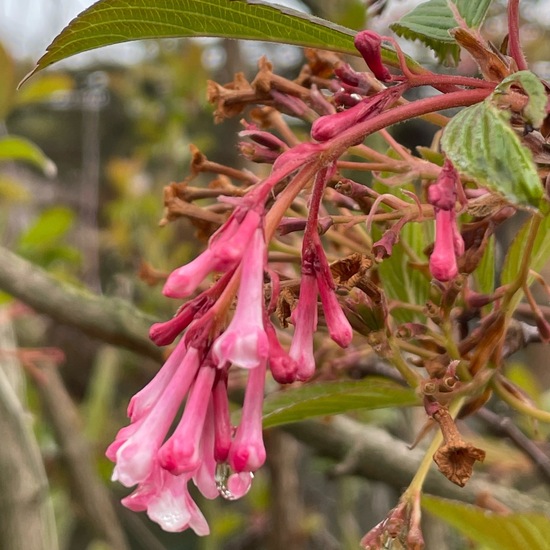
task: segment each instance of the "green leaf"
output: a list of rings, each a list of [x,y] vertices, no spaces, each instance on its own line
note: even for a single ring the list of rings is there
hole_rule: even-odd
[[[185,37],[221,37],[239,39],[248,39],[282,43],[342,52],[357,55],[353,42],[354,31],[319,18],[291,9],[254,0],[155,0],[103,0],[94,4],[72,21],[50,45],[33,70],[26,78],[51,64],[76,54],[100,47],[134,40]]]
[[[498,101],[498,95],[507,92],[513,83],[520,84],[529,97],[528,105],[523,109],[523,113],[525,120],[536,128],[540,127],[546,115],[546,107],[548,99],[545,87],[540,80],[534,73],[525,70],[517,72],[505,78],[495,89],[492,97]]]
[[[423,252],[424,244],[426,242],[423,225],[418,223],[407,223],[400,232],[400,242],[393,247],[392,255],[381,262],[377,267],[382,284],[387,293],[387,299],[392,300],[397,300],[406,304],[424,305],[428,297],[429,281],[418,268],[411,267],[409,258],[403,246],[405,244],[423,261],[428,262]],[[391,313],[398,323],[419,321],[419,313],[403,308],[394,308]]]
[[[69,209],[65,207],[53,207],[43,212],[34,223],[19,239],[19,247],[23,251],[39,248],[45,249],[57,245],[64,236],[68,233],[74,222],[75,214]]]
[[[50,74],[45,74],[28,85],[23,89],[19,91],[15,98],[15,106],[20,107],[25,105],[47,101],[56,93],[65,92],[72,90],[75,84],[73,79],[69,75],[52,73]]]
[[[28,140],[24,138],[12,135],[10,135],[0,138],[0,162],[5,161],[21,161],[26,162],[40,169],[47,177],[54,177],[57,172],[55,164],[43,153],[41,149]]]
[[[550,537],[550,518],[541,514],[525,513],[498,515],[481,508],[466,504],[425,495],[422,499],[422,507],[433,515],[441,519],[459,531],[463,535],[487,549],[498,550],[538,549],[547,548]]]
[[[481,185],[501,194],[514,205],[539,207],[544,192],[530,151],[524,147],[509,122],[509,113],[496,108],[491,97],[480,103],[464,109],[453,118],[444,130],[441,142],[442,147],[459,172],[475,180]]]
[[[414,391],[387,380],[378,378],[369,378],[357,381],[327,382],[313,383],[298,387],[284,390],[268,395],[264,401],[264,412],[263,423],[265,428],[296,422],[310,418],[338,414],[354,410],[369,410],[390,407],[419,405],[419,400]]]
[[[495,275],[495,240],[494,236],[490,236],[483,254],[483,256],[477,268],[474,273],[474,279],[475,277],[477,291],[483,294],[490,294],[494,291]]]
[[[523,255],[525,251],[532,221],[528,220],[516,235],[505,257],[501,273],[501,285],[510,284],[518,277],[521,266]],[[550,259],[550,238],[547,237],[550,233],[550,215],[547,215],[543,220],[534,240],[531,254],[530,269],[539,272]],[[510,304],[510,308],[514,309],[521,299],[523,295],[523,291],[519,290]],[[533,276],[529,275],[526,283],[530,285],[534,280]]]
[[[391,29],[397,34],[411,40],[419,40],[432,49],[437,55],[440,61],[446,62],[450,59],[458,63],[460,50],[454,39],[449,33],[451,29],[456,28],[458,24],[448,4],[448,0],[430,0],[421,4],[408,13],[397,22],[391,25]],[[455,0],[455,4],[461,16],[470,28],[477,28],[481,25],[492,0]]]

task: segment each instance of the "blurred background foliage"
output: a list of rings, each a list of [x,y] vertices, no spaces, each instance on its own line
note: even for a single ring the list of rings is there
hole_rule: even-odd
[[[206,79],[229,82],[237,70],[253,77],[259,57],[266,54],[283,75],[296,75],[303,62],[302,52],[295,48],[255,43],[238,43],[219,40],[189,40],[185,41],[151,41],[143,45],[141,59],[128,66],[98,59],[83,67],[47,70],[16,92],[16,85],[32,65],[29,59],[14,59],[5,43],[0,49],[0,243],[62,279],[105,295],[125,299],[158,318],[170,317],[178,305],[162,297],[159,286],[150,286],[138,276],[144,262],[165,273],[189,260],[201,245],[194,229],[186,220],[159,227],[163,212],[162,187],[187,177],[190,159],[189,144],[194,144],[212,160],[234,166],[243,166],[236,144],[238,119],[214,126],[211,107],[206,102]],[[200,540],[192,533],[166,534],[142,514],[128,513],[117,502],[127,491],[110,480],[112,465],[102,454],[120,426],[126,424],[125,411],[129,398],[148,381],[158,366],[151,360],[103,344],[71,328],[57,324],[18,305],[2,293],[1,301],[16,329],[17,344],[21,349],[54,348],[64,351],[59,373],[78,411],[83,431],[89,442],[94,471],[111,496],[129,548],[155,550],[280,549],[274,514],[287,507],[295,516],[289,519],[297,530],[284,549],[355,549],[362,534],[380,520],[395,503],[399,493],[385,484],[350,478],[330,478],[331,464],[276,429],[267,433],[269,464],[259,474],[249,496],[237,503],[199,501],[212,528],[212,536]],[[39,392],[32,382],[23,390],[48,476],[60,548],[67,550],[96,550],[105,549],[71,485],[57,439]],[[305,0],[291,4],[352,28],[363,28],[367,22],[366,2],[359,0]],[[537,2],[527,2],[527,54],[547,70],[548,30],[536,23]],[[410,441],[414,413],[388,410],[356,414],[359,420],[384,427]],[[495,444],[492,461],[500,475],[530,475],[527,461],[508,446]],[[518,360],[509,376],[539,401],[550,401],[541,389],[541,381]],[[425,533],[429,549],[431,540],[447,540],[448,548],[466,548],[464,541],[427,517]],[[497,2],[486,26],[495,36],[502,34],[502,3]],[[370,3],[379,26],[391,18],[383,2]],[[274,479],[285,474],[286,490],[274,496]],[[395,19],[413,3],[391,2]]]

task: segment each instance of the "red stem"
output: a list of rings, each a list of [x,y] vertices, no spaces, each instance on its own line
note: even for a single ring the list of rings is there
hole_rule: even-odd
[[[510,0],[508,4],[508,50],[509,54],[515,61],[519,70],[528,70],[528,65],[521,46],[519,35],[520,26],[519,19],[519,0]]]
[[[327,156],[326,160],[336,160],[350,147],[355,145],[367,136],[383,128],[430,113],[446,109],[464,106],[469,106],[481,102],[491,93],[491,89],[483,88],[481,89],[471,89],[452,92],[438,96],[425,98],[408,104],[399,106],[383,112],[376,116],[350,128],[328,142],[329,148],[323,156]]]

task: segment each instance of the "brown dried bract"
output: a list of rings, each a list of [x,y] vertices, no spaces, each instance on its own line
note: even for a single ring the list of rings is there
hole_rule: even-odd
[[[168,277],[168,273],[161,271],[155,268],[149,263],[143,260],[142,259],[139,269],[138,273],[138,277],[143,281],[149,286],[156,286],[157,284],[164,283]]]
[[[481,449],[477,448],[463,440],[449,411],[445,407],[440,407],[433,414],[434,420],[439,424],[444,440],[444,445],[439,448],[434,455],[434,460],[442,474],[454,483],[461,487],[465,485],[472,475],[474,463],[477,461],[483,462],[487,453]]]
[[[500,82],[506,77],[512,73],[517,71],[517,67],[514,61],[509,57],[505,56],[485,41],[478,32],[463,28],[457,28],[450,31],[450,34],[454,37],[458,44],[468,51],[478,65],[483,76],[488,80],[494,82]]]
[[[349,288],[356,286],[358,281],[366,277],[366,275],[373,263],[371,259],[359,253],[355,253],[332,263],[330,267],[332,275],[336,284]]]

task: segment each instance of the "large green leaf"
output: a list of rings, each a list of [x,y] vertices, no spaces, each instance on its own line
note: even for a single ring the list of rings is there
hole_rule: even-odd
[[[27,139],[13,135],[10,135],[0,138],[0,162],[5,161],[19,161],[28,163],[38,168],[43,171],[45,175],[51,177],[55,176],[57,172],[55,164],[35,145]]]
[[[100,47],[134,40],[185,37],[203,37],[210,36],[240,39],[249,39],[284,43],[349,53],[357,55],[353,42],[354,31],[319,18],[291,9],[254,0],[155,0],[101,0],[90,7],[73,20],[54,40],[31,74],[51,64],[76,54]]]
[[[509,122],[509,113],[498,108],[491,97],[483,102],[464,109],[451,120],[444,131],[441,143],[443,149],[458,170],[463,174],[474,179],[481,185],[500,193],[513,204],[520,206],[532,206],[539,207],[543,194],[543,190],[537,170],[530,151],[524,147]]]
[[[263,423],[265,428],[299,421],[315,417],[338,414],[360,409],[365,410],[391,407],[419,405],[419,400],[414,391],[387,380],[378,378],[369,378],[364,380],[352,381],[337,381],[313,383],[298,387],[279,391],[267,396],[264,402],[264,412]]]
[[[397,22],[391,25],[391,29],[397,34],[411,40],[419,40],[432,49],[441,61],[447,61],[451,59],[458,62],[460,49],[448,31],[459,26],[448,4],[448,0],[430,0],[421,4],[408,13]],[[481,24],[492,0],[456,0],[454,3],[462,17],[471,28],[478,28]]]
[[[422,501],[423,508],[455,528],[465,536],[489,550],[548,549],[550,538],[550,518],[541,514],[535,514],[525,513],[519,514],[498,515],[481,508],[466,504],[430,496],[423,496]]]

